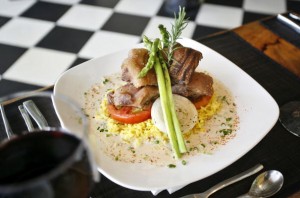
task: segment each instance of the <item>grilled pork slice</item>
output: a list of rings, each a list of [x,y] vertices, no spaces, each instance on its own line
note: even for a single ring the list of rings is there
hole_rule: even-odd
[[[148,72],[146,76],[142,78],[138,78],[138,75],[142,69],[143,69],[147,62],[149,57],[148,50],[143,48],[137,48],[130,50],[130,51],[127,58],[123,61],[121,68],[122,68],[122,80],[131,83],[136,87],[138,88],[143,86],[152,85],[157,85],[157,81],[156,76],[154,69],[152,69]]]
[[[108,100],[110,104],[114,104],[116,107],[121,106],[130,106],[140,108],[146,108],[151,105],[152,105],[153,101],[159,96],[159,92],[157,87],[155,86],[145,86],[140,88],[136,88],[133,84],[129,83],[125,85],[121,87],[120,87],[113,92],[109,94],[108,95]]]
[[[188,84],[190,81],[191,77],[199,63],[199,62],[202,58],[202,53],[191,48],[184,47],[180,45],[175,46],[178,48],[174,51],[173,56],[173,60],[170,67],[169,71],[171,79],[173,84]]]
[[[186,85],[182,84],[176,84],[172,86],[172,91],[174,94],[178,94],[188,98],[192,101],[194,101],[198,99],[203,96],[212,96],[213,94],[213,80],[210,76],[203,73],[198,72],[194,72],[194,73],[191,78],[190,82]]]

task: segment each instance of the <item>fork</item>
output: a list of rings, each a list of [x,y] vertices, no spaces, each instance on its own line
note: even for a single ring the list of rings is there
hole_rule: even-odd
[[[24,120],[28,130],[30,132],[34,130],[34,128],[29,116],[29,115],[27,111],[24,107],[23,105],[19,105],[18,107],[21,114]]]
[[[2,104],[0,104],[0,108],[3,121],[5,129],[8,139],[9,139],[14,135],[9,123],[6,115],[5,112],[4,108]]]
[[[32,100],[28,100],[22,103],[24,107],[35,121],[40,129],[44,129],[48,127],[49,126],[47,121],[43,115],[35,104]]]

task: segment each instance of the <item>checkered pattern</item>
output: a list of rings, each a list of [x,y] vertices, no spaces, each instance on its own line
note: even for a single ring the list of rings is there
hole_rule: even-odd
[[[0,0],[0,96],[15,91],[32,89],[53,84],[60,74],[69,68],[95,57],[101,56],[121,49],[130,47],[137,43],[141,42],[141,35],[145,34],[150,37],[157,37],[159,34],[157,26],[162,23],[168,28],[173,20],[173,14],[174,10],[168,9],[167,4],[175,0],[46,0]],[[260,18],[292,10],[300,12],[300,1],[295,0],[207,0],[192,9],[187,7],[190,23],[184,31],[182,36],[196,39],[221,30],[230,29]]]

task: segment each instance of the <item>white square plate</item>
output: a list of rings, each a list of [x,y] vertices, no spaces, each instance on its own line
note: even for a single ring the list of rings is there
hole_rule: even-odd
[[[235,100],[240,121],[239,128],[236,133],[236,137],[231,140],[217,151],[211,155],[200,155],[194,156],[189,159],[189,163],[185,166],[179,166],[173,169],[166,167],[158,167],[151,165],[123,163],[106,157],[99,149],[96,154],[98,158],[97,165],[100,172],[114,182],[120,185],[131,189],[145,191],[156,191],[183,186],[202,179],[215,173],[223,169],[237,160],[245,154],[257,144],[271,129],[277,121],[279,114],[279,109],[277,104],[267,91],[263,88],[247,74],[237,66],[227,59],[211,49],[193,40],[184,38],[179,41],[184,46],[190,47],[202,52],[204,58],[201,61],[198,69],[206,71],[229,88]],[[84,94],[93,84],[101,82],[102,76],[120,71],[120,67],[123,61],[127,56],[129,49],[101,57],[97,58],[81,64],[65,72],[57,81],[54,88],[54,94],[60,93],[70,97],[84,107]],[[60,113],[60,109],[58,109],[58,114]]]

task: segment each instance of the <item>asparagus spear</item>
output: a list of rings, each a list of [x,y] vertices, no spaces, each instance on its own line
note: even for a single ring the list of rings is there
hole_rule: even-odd
[[[169,105],[169,106],[171,113],[172,121],[174,128],[180,152],[183,153],[187,152],[187,151],[184,140],[182,134],[179,121],[176,114],[175,106],[172,93],[171,82],[167,66],[165,62],[161,53],[160,51],[159,53],[159,57],[164,75],[165,81],[166,91],[167,97],[166,95]]]
[[[143,39],[144,43],[146,47],[150,52],[148,60],[145,66],[140,72],[138,75],[138,78],[141,78],[145,76],[148,72],[148,71],[152,69],[155,63],[155,60],[156,54],[158,50],[159,40],[156,40],[158,41],[152,43],[148,37],[144,36]]]
[[[180,158],[181,156],[181,152],[179,146],[180,145],[178,142],[176,133],[175,128],[173,124],[173,120],[174,116],[172,114],[172,105],[170,105],[168,90],[166,80],[164,74],[165,73],[163,68],[160,62],[159,57],[155,57],[155,63],[154,67],[157,77],[159,90],[161,103],[163,112],[163,116],[165,121],[168,134],[172,147],[175,153],[175,158]],[[175,117],[177,118],[176,114]],[[174,109],[174,104],[173,107]]]

